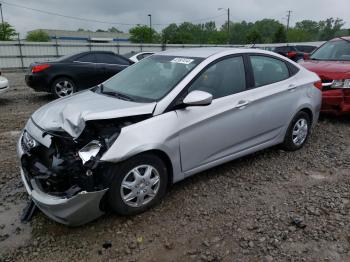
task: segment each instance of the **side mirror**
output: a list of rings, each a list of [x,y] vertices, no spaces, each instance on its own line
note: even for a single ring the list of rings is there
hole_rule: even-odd
[[[183,99],[183,104],[190,106],[206,106],[211,104],[213,96],[210,93],[202,91],[196,90],[191,92]]]

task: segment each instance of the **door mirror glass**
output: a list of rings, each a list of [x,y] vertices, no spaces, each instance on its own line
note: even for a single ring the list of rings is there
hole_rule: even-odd
[[[204,91],[196,90],[191,92],[184,98],[183,102],[185,105],[192,106],[205,106],[211,104],[213,96],[209,93]]]

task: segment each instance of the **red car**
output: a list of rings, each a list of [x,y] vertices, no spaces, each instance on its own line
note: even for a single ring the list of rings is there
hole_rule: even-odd
[[[299,63],[309,70],[318,74],[322,81],[322,105],[321,112],[339,115],[350,113],[350,36],[346,37],[338,37],[327,42],[314,51],[308,60]]]

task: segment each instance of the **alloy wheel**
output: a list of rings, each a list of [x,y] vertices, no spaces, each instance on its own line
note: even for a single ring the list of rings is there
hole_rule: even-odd
[[[308,123],[306,119],[302,118],[295,123],[295,124],[293,128],[292,137],[293,143],[297,146],[298,146],[302,145],[305,141],[307,137],[308,133]]]
[[[58,82],[55,86],[55,93],[56,93],[58,97],[63,97],[68,96],[72,94],[73,94],[74,90],[74,85],[70,82],[66,80]]]

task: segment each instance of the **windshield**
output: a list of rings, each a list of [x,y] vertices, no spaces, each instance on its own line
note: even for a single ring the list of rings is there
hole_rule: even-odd
[[[130,67],[129,67],[103,83],[102,89],[102,93],[119,95],[119,97],[128,97],[129,100],[142,102],[153,101],[158,101],[168,93],[196,66],[203,60],[202,58],[188,57],[181,57],[157,55],[154,55],[144,59]]]
[[[310,58],[314,60],[323,60],[344,61],[350,61],[350,42],[340,39],[335,41],[330,41],[326,43],[314,52]]]

